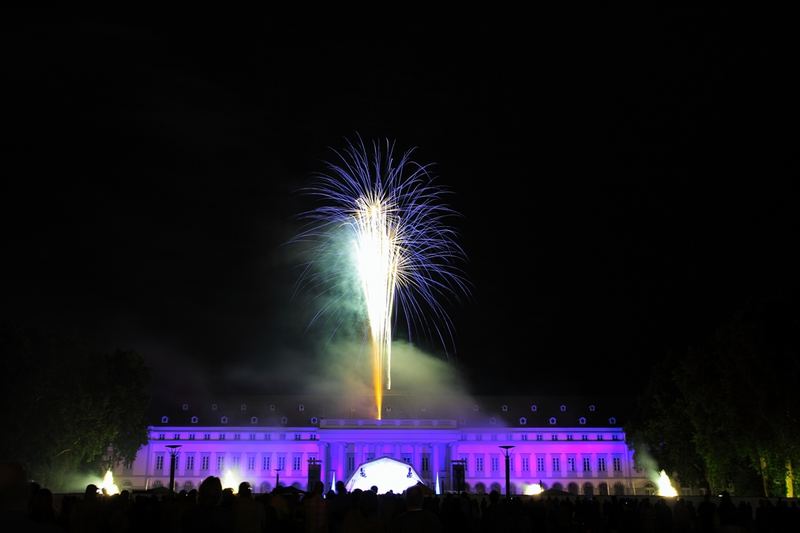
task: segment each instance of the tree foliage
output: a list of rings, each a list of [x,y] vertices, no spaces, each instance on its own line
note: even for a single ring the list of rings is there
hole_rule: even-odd
[[[797,420],[800,413],[796,390],[800,378],[800,347],[798,340],[800,317],[794,307],[788,304],[772,302],[753,306],[740,313],[729,323],[718,329],[713,337],[702,346],[693,348],[657,367],[630,430],[636,445],[647,447],[661,467],[677,474],[682,483],[719,490],[732,489],[741,494],[785,495],[787,491],[787,474],[791,464],[795,470],[800,461],[800,427]]]
[[[33,478],[55,489],[63,488],[68,478],[85,471],[97,472],[117,462],[132,461],[139,447],[146,442],[146,412],[149,402],[149,373],[141,357],[133,352],[95,353],[74,340],[20,329],[3,323],[0,327],[1,364],[3,431],[0,440],[0,452],[5,459],[22,463]]]

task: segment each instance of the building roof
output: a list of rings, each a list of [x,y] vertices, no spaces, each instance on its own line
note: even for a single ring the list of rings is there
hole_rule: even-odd
[[[460,427],[581,427],[620,427],[624,421],[624,404],[612,398],[594,400],[582,397],[522,396],[462,396],[404,395],[390,393],[383,397],[382,419],[430,419],[455,420]],[[197,426],[308,427],[318,426],[322,419],[375,419],[375,410],[371,398],[359,397],[347,398],[311,395],[280,395],[232,396],[218,397],[212,395],[204,397],[184,398],[157,403],[151,411],[152,426]]]

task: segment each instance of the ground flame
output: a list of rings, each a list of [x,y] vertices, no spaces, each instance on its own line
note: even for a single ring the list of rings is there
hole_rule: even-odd
[[[664,470],[661,470],[657,481],[658,491],[658,496],[669,497],[674,497],[678,496],[677,490],[673,486],[668,476]]]
[[[104,490],[107,495],[114,495],[119,494],[119,490],[117,486],[114,482],[112,470],[108,469],[98,489],[98,493],[103,493]]]

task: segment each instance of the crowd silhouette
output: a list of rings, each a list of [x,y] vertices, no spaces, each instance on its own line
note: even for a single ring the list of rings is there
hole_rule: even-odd
[[[779,533],[800,531],[800,508],[795,500],[741,500],[737,503],[728,494],[695,502],[680,498],[670,501],[660,498],[544,496],[505,499],[496,490],[487,495],[459,494],[434,495],[422,485],[409,488],[404,494],[377,494],[377,490],[347,492],[340,481],[335,490],[324,494],[322,483],[317,483],[307,492],[280,487],[268,494],[254,494],[246,481],[240,485],[237,492],[223,488],[219,477],[207,477],[197,490],[172,494],[168,492],[131,494],[127,491],[111,496],[99,493],[95,485],[89,485],[82,496],[64,495],[57,499],[50,491],[26,480],[23,469],[5,466],[0,469],[0,531],[71,532],[77,533],[128,532],[256,533],[265,532],[332,533],[500,533],[533,532],[574,533],[579,532],[644,533]]]

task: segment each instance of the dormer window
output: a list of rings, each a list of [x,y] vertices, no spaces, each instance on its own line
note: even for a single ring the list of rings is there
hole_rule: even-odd
[[[549,422],[550,425],[554,425],[558,422],[557,421],[556,417],[550,417],[548,422]]]
[[[241,404],[240,409],[243,412],[247,410],[247,405],[245,404]]]
[[[584,417],[580,417],[578,420],[579,424],[581,425],[585,425],[586,423],[586,418]]]
[[[501,407],[501,411],[504,412],[508,412],[508,405],[502,405]]]
[[[567,408],[567,406],[563,404],[561,405],[560,406],[560,411],[562,412],[566,412]]]
[[[181,409],[182,407],[182,411],[188,411],[189,407],[189,404],[187,403],[183,403]]]
[[[257,424],[258,422],[258,418],[254,416],[250,418],[250,423],[253,424]]]
[[[538,406],[536,404],[532,404],[530,410],[531,408],[531,412],[537,412],[538,410]]]
[[[194,424],[198,423],[198,417],[196,416],[192,416],[191,419],[191,423]]]
[[[169,418],[166,416],[162,416],[161,419],[161,423],[163,424],[167,424],[169,422]]]
[[[217,411],[218,409],[218,405],[215,403],[214,402],[211,406],[212,411]]]
[[[527,423],[527,418],[525,417],[520,417],[519,420],[519,424],[522,425],[526,425]]]
[[[226,416],[222,416],[220,420],[221,423],[223,424],[227,424],[228,422],[228,417]]]

